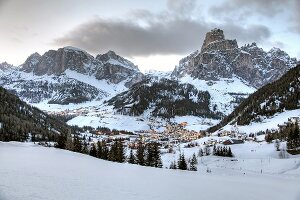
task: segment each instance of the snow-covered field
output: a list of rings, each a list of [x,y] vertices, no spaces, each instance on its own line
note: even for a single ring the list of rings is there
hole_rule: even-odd
[[[248,125],[242,126],[238,126],[239,131],[243,133],[256,133],[260,131],[264,131],[268,129],[271,130],[273,129],[276,130],[278,129],[278,125],[282,125],[286,122],[288,122],[288,119],[294,117],[300,117],[300,109],[295,109],[297,110],[287,110],[281,113],[278,113],[273,116],[269,118],[265,118],[260,122],[253,122]],[[227,125],[223,127],[222,130],[226,130],[228,131],[232,130],[233,126],[231,125]]]
[[[207,173],[202,170],[196,172],[151,168],[134,165],[113,163],[88,156],[63,150],[38,146],[31,143],[14,143],[16,142],[4,143],[0,142],[0,199],[3,200],[61,200],[94,199],[117,200],[121,199],[132,200],[145,200],[149,199],[153,200],[157,199],[161,200],[178,199],[202,199],[221,200],[225,199],[238,200],[264,200],[268,199],[277,200],[300,200],[300,180],[299,176],[287,176],[280,174],[275,175],[248,173],[244,174],[234,173],[227,173],[226,168],[222,171],[218,172]],[[199,164],[198,169],[206,167]],[[299,170],[292,171],[299,175]],[[239,157],[248,156],[241,153]]]
[[[245,175],[249,174],[256,175],[260,174],[284,177],[297,177],[299,180],[299,187],[300,185],[300,155],[294,156],[287,153],[285,159],[279,158],[279,152],[275,148],[274,143],[260,142],[253,142],[251,141],[240,144],[230,145],[232,151],[234,155],[233,158],[213,156],[205,156],[198,158],[198,170],[204,172],[205,172],[208,167],[214,174],[225,175]],[[179,152],[184,153],[187,159],[192,157],[193,153],[198,154],[200,148],[204,148],[203,144],[209,140],[222,141],[229,139],[229,137],[219,137],[213,136],[211,137],[205,137],[192,142],[198,142],[199,146],[188,148],[184,148],[185,144],[181,144],[176,150],[176,154],[163,154],[162,157],[164,165],[169,166],[171,162],[178,159]],[[280,148],[286,148],[286,142],[280,143]],[[263,134],[261,138],[265,138]]]

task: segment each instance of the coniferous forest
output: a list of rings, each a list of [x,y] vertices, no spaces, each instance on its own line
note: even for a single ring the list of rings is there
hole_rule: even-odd
[[[291,69],[278,80],[272,83],[266,85],[259,89],[242,102],[231,114],[226,117],[217,125],[209,129],[210,132],[214,132],[230,122],[231,123],[237,123],[237,125],[246,125],[254,121],[259,122],[263,116],[272,116],[278,112],[282,112],[285,110],[292,110],[300,108],[300,102],[299,104],[300,94],[300,65],[299,65]]]

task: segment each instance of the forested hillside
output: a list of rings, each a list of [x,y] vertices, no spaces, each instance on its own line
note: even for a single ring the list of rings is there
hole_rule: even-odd
[[[29,105],[22,101],[16,96],[12,94],[5,89],[1,87],[0,88],[0,141],[24,141],[30,139],[33,141],[47,140],[48,141],[56,141],[60,133],[65,133],[70,132],[71,128],[63,122],[49,116],[38,109]]]
[[[253,121],[260,122],[263,118],[272,116],[276,113],[285,111],[286,110],[292,110],[300,108],[300,64],[290,70],[278,80],[272,83],[268,84],[255,92],[246,99],[229,115],[222,120],[218,125],[213,127],[208,130],[215,131],[229,123],[236,123],[239,125],[246,125]]]

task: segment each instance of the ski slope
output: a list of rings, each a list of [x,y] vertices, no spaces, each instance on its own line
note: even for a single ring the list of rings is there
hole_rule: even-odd
[[[223,175],[211,173],[210,174],[199,171],[195,172],[163,169],[158,169],[126,164],[121,164],[100,160],[89,156],[58,149],[43,147],[27,143],[14,143],[16,142],[4,143],[0,142],[0,147],[0,200],[7,200],[78,200],[89,199],[118,200],[122,199],[131,200],[171,200],[181,199],[188,200],[192,199],[221,200],[227,199],[234,200],[264,200],[268,199],[277,200],[300,200],[300,194],[299,188],[300,184],[299,178],[290,178],[278,176],[262,175]]]

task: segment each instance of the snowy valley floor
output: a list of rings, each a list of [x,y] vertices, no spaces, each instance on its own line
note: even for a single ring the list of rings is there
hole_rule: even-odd
[[[196,172],[151,168],[134,165],[113,163],[94,158],[89,156],[58,149],[43,147],[29,143],[14,143],[16,142],[4,143],[0,142],[0,200],[90,200],[94,199],[109,200],[134,200],[153,200],[200,199],[221,200],[225,199],[236,200],[264,200],[268,199],[277,200],[300,200],[300,186],[299,169],[293,172],[299,176],[290,176],[282,174],[259,174],[255,173],[249,174],[232,173],[220,172],[205,173],[203,169]],[[201,164],[199,164],[197,169],[201,168]]]

